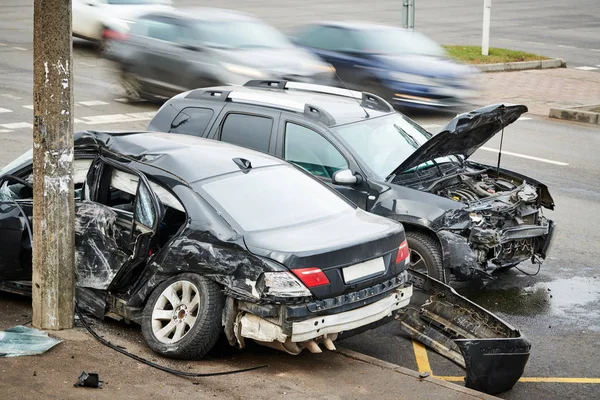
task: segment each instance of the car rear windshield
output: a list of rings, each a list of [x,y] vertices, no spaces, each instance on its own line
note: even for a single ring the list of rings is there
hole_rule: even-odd
[[[422,34],[415,32],[392,28],[382,28],[362,31],[360,36],[364,47],[367,51],[375,53],[396,55],[411,54],[437,56],[445,56],[446,52],[439,44]]]
[[[218,211],[233,225],[237,225],[246,231],[252,231],[274,229],[292,225],[305,223],[333,216],[345,212],[351,211],[354,207],[335,192],[313,178],[289,165],[279,165],[252,169],[247,172],[241,171],[198,182],[192,186]]]
[[[246,49],[255,48],[287,48],[292,46],[289,40],[277,29],[259,21],[241,21],[234,20],[230,21],[208,22],[203,21],[197,24],[197,28],[200,33],[201,40],[209,47]]]
[[[398,113],[388,115],[339,126],[332,128],[349,146],[355,155],[381,179],[386,179],[404,161],[430,138],[431,134],[419,126],[412,120]],[[454,157],[445,157],[435,160],[439,163],[458,160]]]

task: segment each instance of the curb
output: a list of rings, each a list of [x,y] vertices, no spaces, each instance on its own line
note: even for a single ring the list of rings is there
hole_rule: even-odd
[[[475,397],[480,399],[491,400],[500,398],[490,395],[449,382],[435,377],[431,375],[425,378],[420,377],[420,374],[416,371],[391,363],[351,350],[343,348],[338,346],[336,352],[347,357],[393,371],[421,381],[426,381],[463,394]]]
[[[566,62],[560,58],[554,58],[556,59],[517,62],[500,63],[488,64],[482,64],[475,66],[482,72],[497,72],[512,71],[536,69],[559,68],[566,68]]]
[[[549,112],[549,117],[551,118],[567,120],[591,124],[596,124],[600,125],[600,112],[591,111],[589,110],[596,109],[600,109],[600,104],[593,104],[595,105],[579,106],[567,108],[551,108]]]

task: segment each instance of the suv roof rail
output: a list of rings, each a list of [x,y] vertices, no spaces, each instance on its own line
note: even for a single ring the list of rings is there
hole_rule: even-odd
[[[295,90],[319,93],[335,95],[360,100],[360,106],[371,109],[384,112],[390,112],[394,111],[393,107],[384,99],[374,94],[347,89],[329,86],[291,81],[281,80],[249,80],[244,86],[249,87],[275,89],[288,90]]]
[[[205,99],[210,98],[211,100],[224,101],[229,101],[249,104],[252,105],[264,105],[302,113],[307,117],[318,120],[330,126],[335,124],[336,122],[332,115],[326,111],[316,106],[295,100],[281,99],[274,100],[269,96],[263,93],[246,91],[240,91],[221,89],[197,89],[192,91],[184,97],[192,99]]]

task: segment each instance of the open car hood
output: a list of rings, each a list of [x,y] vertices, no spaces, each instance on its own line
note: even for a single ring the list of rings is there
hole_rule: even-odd
[[[530,355],[531,343],[516,329],[492,313],[460,295],[451,287],[431,277],[409,269],[409,277],[414,289],[409,306],[399,310],[397,318],[402,329],[413,339],[418,341],[466,369],[465,387],[491,394],[498,394],[511,389],[522,375]]]
[[[494,104],[458,115],[445,126],[441,131],[412,153],[393,173],[397,175],[428,161],[452,155],[461,155],[467,158],[483,145],[504,127],[514,122],[523,114],[529,110],[523,105],[514,105]]]

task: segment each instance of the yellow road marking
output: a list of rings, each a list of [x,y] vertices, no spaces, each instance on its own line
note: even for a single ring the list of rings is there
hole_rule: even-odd
[[[571,383],[594,384],[600,384],[600,378],[574,378],[568,377],[521,377],[518,382],[541,383]],[[436,378],[452,382],[460,382],[464,381],[464,377],[460,376],[436,376]]]
[[[418,370],[419,373],[429,372],[432,376],[433,374],[429,362],[428,358],[427,351],[424,345],[418,342],[413,340],[412,342]]]

